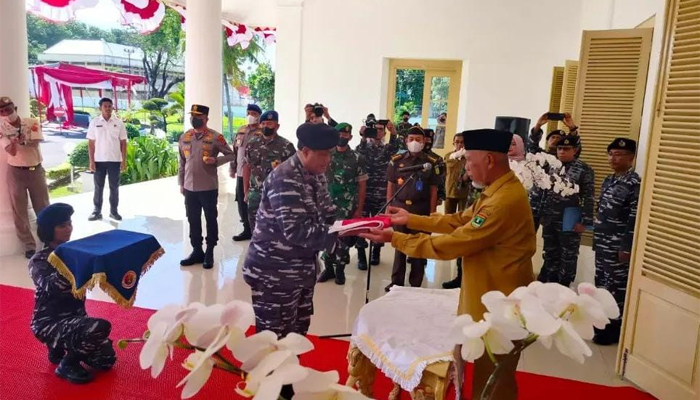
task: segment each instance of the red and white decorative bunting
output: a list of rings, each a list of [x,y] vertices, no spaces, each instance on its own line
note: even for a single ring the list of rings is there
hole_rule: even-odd
[[[75,11],[86,8],[94,7],[100,0],[26,0],[26,11],[46,20],[57,23],[65,23],[75,19]]]
[[[157,0],[112,0],[121,14],[121,21],[122,25],[128,25],[133,27],[141,34],[147,34],[156,31],[160,26],[165,16],[165,5]]]

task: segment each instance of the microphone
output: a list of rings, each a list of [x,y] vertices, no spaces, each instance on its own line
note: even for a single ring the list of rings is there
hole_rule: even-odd
[[[423,171],[427,171],[433,168],[433,165],[429,163],[423,163],[425,164],[411,166],[409,167],[399,168],[398,171],[400,173],[410,172]]]

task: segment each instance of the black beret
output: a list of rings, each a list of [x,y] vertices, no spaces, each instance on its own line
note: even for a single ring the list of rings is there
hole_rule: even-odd
[[[339,139],[339,132],[328,125],[323,123],[318,124],[304,123],[298,127],[296,134],[299,141],[299,148],[307,147],[313,150],[326,150],[331,149],[337,146]]]
[[[580,145],[580,137],[577,135],[566,135],[561,137],[559,141],[557,142],[557,146],[564,146],[579,147]]]
[[[617,138],[607,147],[607,151],[615,149],[623,150],[627,150],[633,153],[636,153],[637,144],[635,140],[630,139],[626,138]]]
[[[425,132],[421,127],[417,126],[413,126],[407,131],[406,135],[416,135],[425,136]]]
[[[51,242],[53,239],[53,232],[55,227],[70,220],[71,217],[74,212],[73,206],[63,203],[54,203],[43,209],[37,216],[37,233],[42,242],[47,243]]]
[[[478,129],[461,132],[464,139],[464,146],[466,150],[481,150],[507,154],[510,147],[513,135],[512,132],[493,129]]]
[[[549,132],[546,137],[546,140],[548,140],[552,137],[551,136],[557,135],[562,136],[566,136],[565,132],[561,130],[554,130],[550,132]]]
[[[427,128],[423,130],[425,135],[425,137],[430,138],[434,138],[435,134],[434,130],[429,128]]]
[[[269,121],[273,121],[278,122],[279,120],[279,113],[273,110],[269,110],[271,111],[267,111],[263,114],[262,115],[260,119],[260,122]]]
[[[190,114],[201,115],[208,115],[209,113],[209,107],[201,105],[196,104],[192,104]]]
[[[262,114],[262,110],[261,109],[258,105],[254,104],[248,104],[247,109],[247,111],[253,111],[259,113],[257,114]]]

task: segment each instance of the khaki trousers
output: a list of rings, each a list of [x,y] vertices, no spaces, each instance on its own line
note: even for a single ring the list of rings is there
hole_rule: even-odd
[[[7,175],[7,180],[16,231],[18,237],[25,247],[25,251],[36,250],[36,243],[31,228],[28,211],[28,200],[31,199],[32,206],[36,214],[49,205],[49,195],[43,167],[41,165],[31,168],[27,168],[8,166]]]

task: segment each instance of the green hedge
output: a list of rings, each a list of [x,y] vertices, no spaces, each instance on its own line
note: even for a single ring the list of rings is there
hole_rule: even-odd
[[[51,180],[60,180],[66,178],[70,178],[71,167],[71,163],[63,163],[61,165],[47,169],[46,172],[46,177]]]
[[[70,164],[77,168],[88,168],[89,164],[88,141],[80,142],[75,148],[70,155],[69,160]]]
[[[148,135],[129,140],[127,147],[126,164],[127,162],[127,170],[121,174],[120,181],[123,184],[128,184],[163,178],[176,175],[178,171],[178,154],[165,139],[161,139]]]

